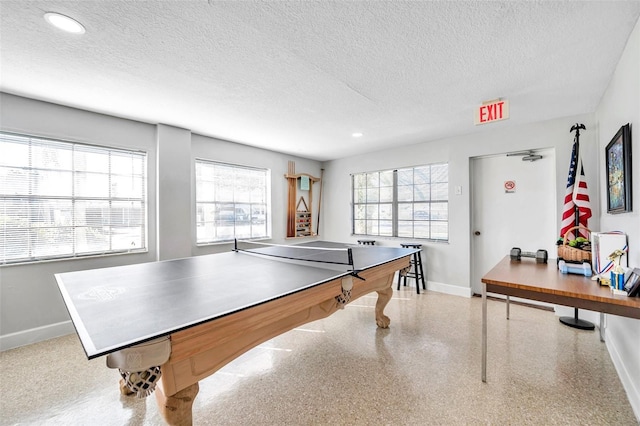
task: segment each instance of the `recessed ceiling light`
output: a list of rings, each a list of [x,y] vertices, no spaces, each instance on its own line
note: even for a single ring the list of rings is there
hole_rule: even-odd
[[[363,136],[363,133],[357,132],[356,133],[352,133],[351,137],[352,136],[354,138],[359,138]]]
[[[78,34],[82,34],[86,32],[84,26],[77,21],[67,16],[58,13],[52,12],[47,12],[44,16],[45,20],[57,28],[69,33]]]

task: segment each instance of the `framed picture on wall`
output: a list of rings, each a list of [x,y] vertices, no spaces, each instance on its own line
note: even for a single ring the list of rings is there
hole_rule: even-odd
[[[624,290],[628,292],[628,296],[638,296],[640,292],[640,268],[635,268],[630,275],[627,280],[625,284]]]
[[[631,150],[631,140],[630,125],[626,124],[620,128],[606,148],[607,198],[607,212],[612,214],[628,212],[632,211]]]

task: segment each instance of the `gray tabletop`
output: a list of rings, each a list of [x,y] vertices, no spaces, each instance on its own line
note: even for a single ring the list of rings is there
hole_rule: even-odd
[[[56,274],[57,283],[82,344],[89,359],[160,337],[327,282],[353,272],[350,266],[312,262],[294,263],[283,259],[233,251],[225,253],[133,265]],[[356,270],[363,270],[410,255],[415,250],[389,247],[352,247],[353,263]],[[345,248],[346,244],[314,241],[315,247]],[[345,257],[343,253],[331,253],[330,257],[340,256]]]

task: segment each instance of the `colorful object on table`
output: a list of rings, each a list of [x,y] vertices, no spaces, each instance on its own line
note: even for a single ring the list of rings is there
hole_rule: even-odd
[[[581,264],[574,264],[568,263],[561,259],[558,263],[558,268],[561,273],[565,274],[569,273],[583,275],[589,278],[592,274],[590,263],[584,262]]]
[[[617,273],[612,271],[610,274],[610,284],[612,289],[619,290],[623,290],[624,288],[624,273]]]
[[[575,262],[591,262],[592,258],[591,245],[588,239],[583,237],[578,237],[573,240],[569,240],[569,235],[572,235],[574,230],[579,229],[583,232],[592,233],[589,229],[580,225],[569,228],[562,239],[558,241],[558,259]]]
[[[611,271],[615,265],[614,259],[611,258],[606,254],[619,249],[624,253],[619,259],[619,263],[622,263],[622,257],[626,257],[629,248],[627,236],[625,233],[618,231],[611,231],[609,232],[596,232],[592,233],[593,255],[592,265],[595,273],[603,277],[607,277],[607,273]]]
[[[607,257],[612,261],[615,265],[610,273],[611,284],[611,288],[615,290],[624,290],[624,271],[620,264],[621,258],[625,253],[625,251],[617,249]]]

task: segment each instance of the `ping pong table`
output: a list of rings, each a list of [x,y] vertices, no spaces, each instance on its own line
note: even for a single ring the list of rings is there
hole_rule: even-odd
[[[153,386],[160,411],[168,424],[184,425],[192,423],[192,403],[198,391],[198,383],[247,351],[272,338],[301,325],[329,316],[348,303],[367,293],[375,291],[379,294],[374,311],[377,327],[387,328],[391,320],[382,312],[392,296],[392,285],[395,272],[408,267],[413,249],[373,246],[353,246],[341,243],[313,241],[295,246],[261,245],[251,249],[172,260],[57,274],[55,278],[81,343],[89,359],[107,355],[107,361],[122,353],[131,366],[140,361],[145,345],[157,342],[168,345],[167,356],[156,369],[157,381]],[[134,393],[122,379],[119,387],[123,394]],[[127,372],[120,369],[121,376],[128,381]]]

